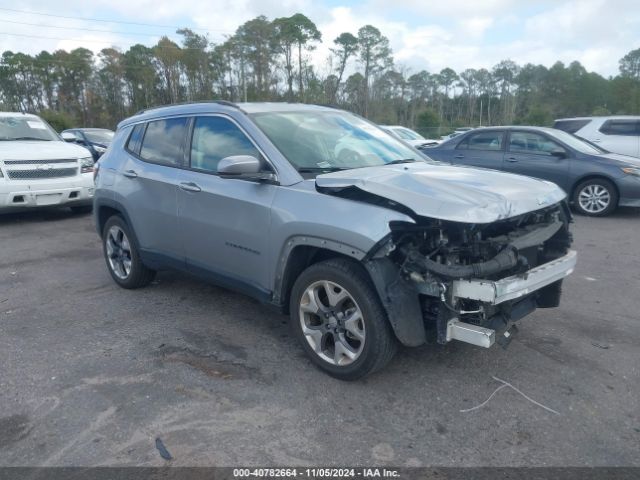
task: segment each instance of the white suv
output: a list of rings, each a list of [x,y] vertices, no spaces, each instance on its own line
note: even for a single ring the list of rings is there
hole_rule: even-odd
[[[77,213],[91,212],[94,191],[93,184],[93,175],[94,163],[90,152],[83,147],[67,143],[45,122],[37,116],[29,114],[0,112],[0,211],[4,211],[27,207],[60,206],[67,206]]]
[[[585,117],[558,119],[554,124],[554,128],[568,132],[594,143],[606,150],[615,153],[637,157],[640,157],[640,116],[610,116],[606,117]]]

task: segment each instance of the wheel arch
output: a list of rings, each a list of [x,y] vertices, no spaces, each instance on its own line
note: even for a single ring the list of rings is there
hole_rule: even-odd
[[[340,258],[349,259],[362,265],[361,261],[367,254],[358,248],[343,243],[317,237],[303,236],[294,236],[287,240],[276,266],[273,296],[272,302],[281,307],[284,313],[289,314],[289,300],[293,285],[300,274],[308,267],[316,263],[333,258]]]
[[[272,302],[280,307],[283,313],[290,314],[289,307],[291,291],[296,279],[305,269],[314,264],[332,258],[344,258],[352,261],[360,266],[365,276],[377,294],[387,315],[387,319],[397,339],[406,346],[417,346],[426,343],[426,334],[418,294],[398,276],[398,267],[386,257],[372,258],[371,254],[344,244],[327,240],[300,236],[296,241],[287,244],[278,264]],[[379,248],[378,244],[372,249],[373,253]]]
[[[136,244],[139,245],[138,239],[136,235],[135,230],[125,207],[120,203],[114,200],[108,199],[100,199],[95,202],[94,207],[94,211],[96,227],[99,236],[102,238],[104,227],[109,218],[115,215],[120,215],[125,221]]]
[[[606,180],[612,184],[616,192],[617,198],[616,206],[619,201],[620,197],[620,191],[618,186],[613,178],[603,174],[598,173],[593,175],[593,173],[584,175],[576,180],[574,182],[571,186],[569,197],[569,200],[572,204],[576,191],[577,187],[582,183],[586,181],[600,179]]]

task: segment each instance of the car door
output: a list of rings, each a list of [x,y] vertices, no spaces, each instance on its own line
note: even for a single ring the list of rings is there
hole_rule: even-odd
[[[569,164],[571,152],[566,148],[543,133],[524,130],[513,130],[509,132],[508,148],[505,157],[503,170],[509,172],[552,181],[567,191],[568,185]]]
[[[612,119],[604,122],[591,141],[605,149],[612,152],[636,157],[640,156],[640,120],[634,119]]]
[[[163,256],[163,261],[171,259],[180,266],[185,266],[180,233],[177,224],[177,188],[176,183],[177,173],[184,163],[186,137],[188,118],[180,117],[152,121],[134,126],[126,145],[127,157],[119,172],[117,190],[121,194],[140,247],[146,254]]]
[[[480,167],[498,170],[502,168],[504,149],[505,130],[491,130],[469,133],[463,137],[456,147],[454,151],[449,154],[451,162],[455,164],[475,166]]]
[[[187,267],[195,273],[212,275],[216,281],[257,296],[268,294],[269,278],[268,246],[271,215],[270,210],[277,186],[248,180],[224,178],[217,175],[217,165],[222,158],[235,155],[252,155],[265,161],[265,169],[270,169],[263,155],[243,130],[231,118],[221,115],[197,116],[194,122],[190,145],[190,160],[189,169],[182,170],[178,184],[178,226],[183,238]]]

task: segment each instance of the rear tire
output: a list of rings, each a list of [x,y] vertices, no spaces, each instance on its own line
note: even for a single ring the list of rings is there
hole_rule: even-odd
[[[613,183],[607,179],[601,178],[590,179],[580,183],[574,190],[573,199],[574,208],[582,215],[598,217],[606,216],[610,214],[616,209],[618,202],[618,193]]]
[[[315,365],[333,377],[343,380],[356,380],[376,371],[388,364],[397,350],[397,342],[387,319],[386,313],[371,282],[362,266],[353,261],[344,259],[332,259],[312,265],[302,272],[295,282],[290,296],[290,321],[295,335]]]
[[[155,276],[156,272],[146,267],[142,262],[140,258],[137,245],[128,225],[120,215],[114,215],[108,219],[104,226],[102,235],[103,251],[108,270],[115,282],[120,286],[127,289],[141,288],[149,284]]]

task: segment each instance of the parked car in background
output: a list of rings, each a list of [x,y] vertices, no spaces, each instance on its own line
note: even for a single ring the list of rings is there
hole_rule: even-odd
[[[640,116],[609,116],[605,117],[582,117],[558,119],[554,124],[554,128],[570,133],[596,144],[606,150],[612,152],[636,157],[640,157]]]
[[[96,128],[78,128],[74,129],[68,129],[61,132],[61,136],[65,141],[79,144],[87,148],[92,154],[94,161],[97,161],[100,157],[107,149],[113,139],[114,134],[113,130]]]
[[[602,216],[612,213],[618,205],[640,207],[640,160],[629,156],[611,153],[561,130],[539,127],[515,127],[485,127],[472,130],[427,151],[428,157],[454,164],[482,167],[530,176],[554,182],[566,191],[574,206],[580,213],[593,216]]]
[[[60,137],[47,123],[37,116],[29,114],[0,112],[0,211],[34,207],[52,206],[69,207],[76,213],[91,211],[94,191],[93,184],[93,176],[94,162],[89,151],[82,146],[65,143]]]
[[[467,132],[471,130],[475,127],[458,127],[450,134],[442,137],[442,141],[445,141],[451,138],[453,138]]]
[[[395,125],[384,125],[379,127],[394,136],[406,142],[419,149],[439,144],[442,140],[431,139],[427,139],[413,130],[406,127]]]
[[[417,347],[432,338],[443,344],[455,339],[486,348],[512,339],[513,324],[536,309],[559,306],[562,279],[573,271],[577,255],[571,249],[570,216],[565,193],[554,184],[520,176],[430,162],[419,152],[357,115],[331,108],[299,104],[210,102],[149,109],[121,122],[111,147],[97,164],[95,218],[108,270],[116,283],[126,289],[149,285],[157,269],[178,268],[205,277],[223,286],[244,292],[289,314],[295,336],[315,364],[333,376],[350,381],[382,368],[392,357],[398,343]]]

